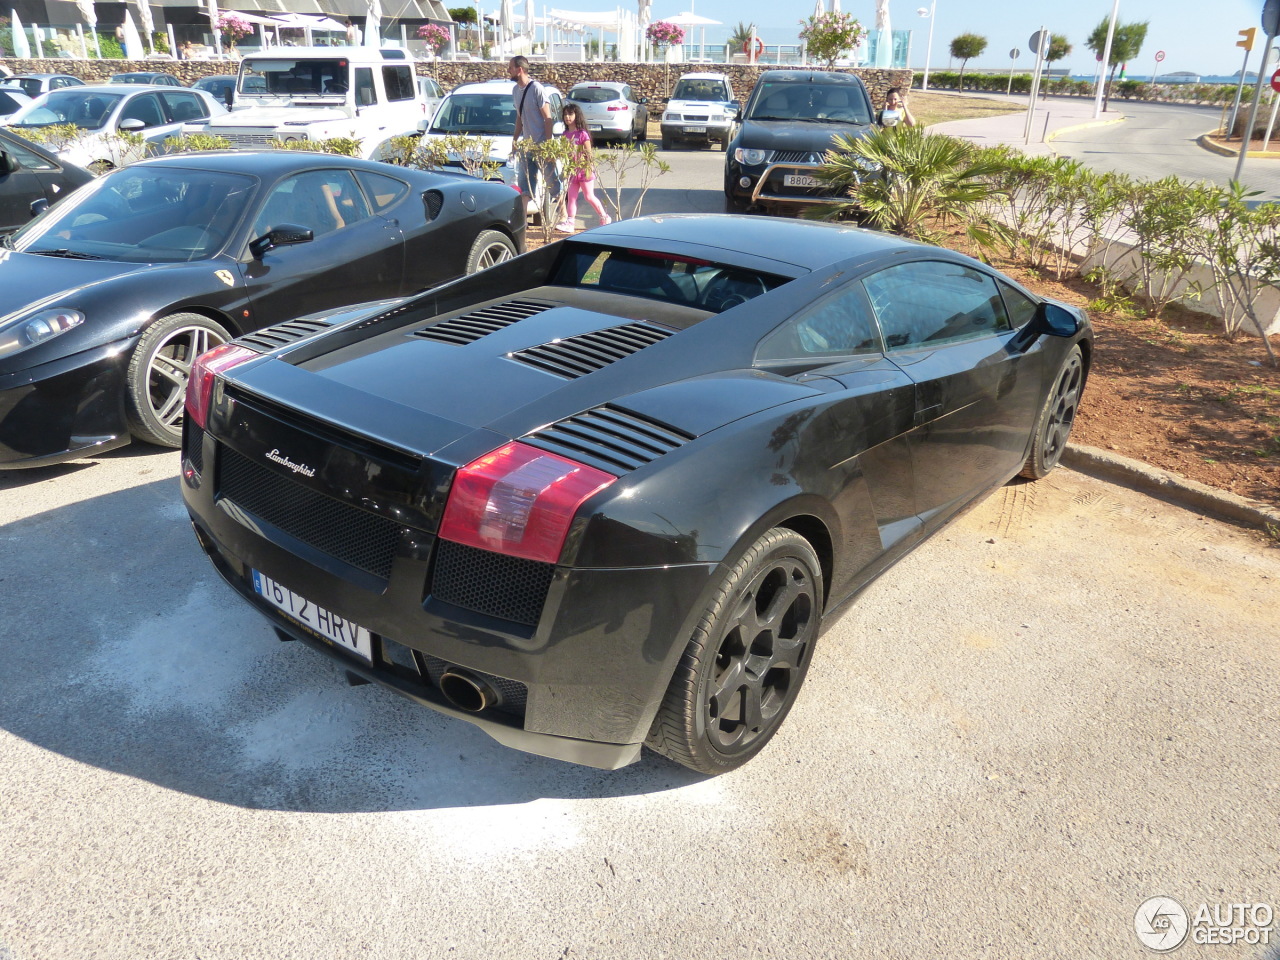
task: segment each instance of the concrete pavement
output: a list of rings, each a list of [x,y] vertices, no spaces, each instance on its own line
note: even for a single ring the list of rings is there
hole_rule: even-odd
[[[1094,115],[1094,101],[1077,98],[1055,97],[1040,101],[1033,112],[1029,131],[1027,124],[1026,97],[991,95],[990,99],[1010,102],[1011,107],[1020,108],[1018,113],[943,122],[929,127],[931,131],[964,138],[984,146],[1009,146],[1032,154],[1053,153],[1052,142],[1057,136],[1082,128],[1120,123],[1126,116],[1113,105],[1097,119]],[[938,95],[948,95],[934,91]]]

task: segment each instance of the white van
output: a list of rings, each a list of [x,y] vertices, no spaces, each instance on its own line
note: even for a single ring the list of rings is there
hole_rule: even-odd
[[[281,47],[247,56],[241,62],[237,78],[233,112],[183,129],[187,133],[201,132],[223,137],[239,149],[261,149],[277,139],[289,141],[351,137],[361,139],[361,155],[367,159],[380,159],[383,147],[390,138],[420,133],[427,120],[425,100],[415,74],[414,62],[405,51],[393,48],[351,47]]]

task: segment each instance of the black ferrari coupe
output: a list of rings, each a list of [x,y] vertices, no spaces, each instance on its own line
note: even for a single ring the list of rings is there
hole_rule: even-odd
[[[523,248],[524,218],[519,196],[509,187],[454,174],[428,173],[343,157],[293,151],[188,154],[132,164],[88,184],[9,238],[0,249],[0,468],[39,466],[102,452],[135,438],[162,445],[178,446],[188,370],[198,354],[225,341],[300,314],[408,295],[513,257]]]
[[[1057,464],[1072,426],[1093,352],[1090,322],[1076,309],[1037,297],[989,267],[953,252],[855,228],[796,221],[692,215],[647,217],[599,228],[382,310],[278,325],[202,356],[190,380],[181,484],[199,541],[222,576],[271,621],[282,639],[301,639],[343,663],[352,681],[374,680],[417,702],[477,724],[505,745],[609,769],[634,761],[643,743],[693,769],[713,774],[735,768],[763,748],[796,699],[823,627],[874,578],[960,511],[1016,476],[1041,478]]]

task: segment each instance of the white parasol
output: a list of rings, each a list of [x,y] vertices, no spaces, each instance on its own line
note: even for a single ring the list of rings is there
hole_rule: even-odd
[[[126,59],[133,60],[141,60],[146,58],[145,50],[138,30],[131,13],[126,9],[123,27],[124,39],[124,44]]]
[[[154,20],[149,5],[148,0],[137,0],[140,20],[143,35],[146,37],[146,44],[149,52],[154,53],[154,48],[152,35],[154,30]]]
[[[16,59],[29,59],[31,55],[31,48],[23,26],[15,9],[11,9],[11,28],[13,52]]]
[[[380,30],[380,23],[382,16],[382,7],[381,0],[366,0],[367,6],[366,22],[363,41],[366,47],[381,47]]]

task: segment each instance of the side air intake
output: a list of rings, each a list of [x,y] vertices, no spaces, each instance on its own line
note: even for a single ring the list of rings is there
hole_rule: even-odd
[[[522,438],[521,442],[615,474],[621,474],[635,470],[694,439],[693,435],[673,427],[637,415],[612,405],[604,405],[551,424]]]

